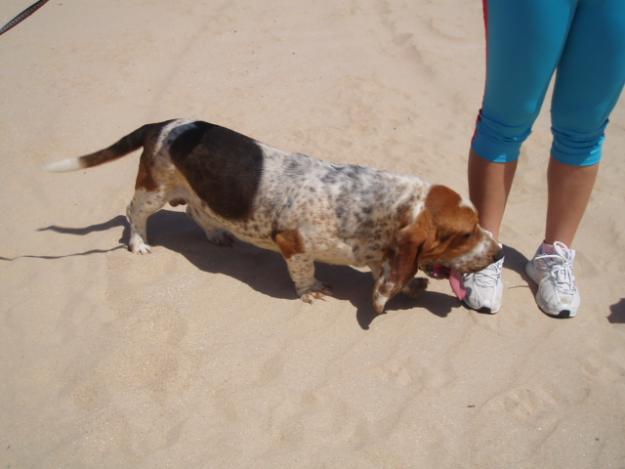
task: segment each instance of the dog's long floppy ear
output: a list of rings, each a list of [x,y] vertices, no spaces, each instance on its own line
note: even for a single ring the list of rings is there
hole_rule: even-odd
[[[373,294],[373,306],[376,313],[381,314],[387,301],[397,294],[414,276],[418,269],[419,257],[428,239],[428,228],[429,218],[424,212],[415,223],[406,226],[398,231],[394,245],[390,247],[383,265],[382,271],[375,283]]]

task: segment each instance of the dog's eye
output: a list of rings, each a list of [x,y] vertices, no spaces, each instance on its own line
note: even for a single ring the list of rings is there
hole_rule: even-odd
[[[465,233],[458,235],[455,239],[455,243],[457,244],[461,244],[465,243],[471,238],[472,234],[473,233]]]

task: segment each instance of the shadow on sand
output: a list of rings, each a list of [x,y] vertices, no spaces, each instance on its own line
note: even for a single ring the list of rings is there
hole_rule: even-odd
[[[225,274],[249,285],[252,289],[275,298],[288,299],[296,299],[295,293],[284,262],[279,254],[237,241],[231,248],[215,246],[207,242],[201,229],[183,212],[162,210],[152,216],[148,223],[148,231],[151,245],[164,247],[182,255],[198,268],[204,272]],[[347,266],[317,264],[317,277],[323,282],[331,285],[335,298],[348,301],[357,309],[356,318],[361,328],[368,329],[375,317],[371,305],[371,294],[373,283],[370,272],[361,272]],[[459,307],[460,303],[454,296],[426,290],[417,300],[400,295],[390,301],[386,308],[387,312],[410,309],[415,307],[424,308],[436,316],[444,318],[454,309]],[[123,233],[119,242],[125,244],[128,239],[129,228],[125,217],[119,215],[103,223],[77,228],[52,225],[38,230],[78,236],[119,227],[123,228]],[[51,260],[69,257],[103,253],[125,248],[122,244],[107,250],[94,250],[57,256],[43,255],[25,255],[12,258],[0,257],[0,260],[11,261],[21,258],[34,258]]]

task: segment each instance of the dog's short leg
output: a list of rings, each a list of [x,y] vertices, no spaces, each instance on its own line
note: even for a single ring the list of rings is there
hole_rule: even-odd
[[[324,295],[331,295],[332,292],[328,286],[321,283],[315,277],[314,259],[307,254],[296,254],[288,258],[285,258],[291,278],[294,283],[298,295],[305,303],[311,303],[315,299],[322,299]]]
[[[147,218],[164,206],[167,201],[166,197],[160,191],[149,191],[142,188],[137,188],[133,198],[127,209],[127,215],[130,226],[130,231],[129,250],[134,253],[139,254],[145,254],[150,252],[151,248],[147,243],[147,236],[146,232]]]
[[[371,272],[374,282],[378,280],[378,279],[382,274],[383,266],[382,268],[382,263],[377,263],[379,262],[373,263],[373,262],[368,264],[369,269],[370,268]]]
[[[376,312],[382,312],[388,297],[384,292],[384,288],[381,288],[379,281],[384,272],[384,267],[383,263],[370,263],[369,265],[376,287],[373,294],[373,302]],[[426,289],[428,285],[428,278],[415,277],[402,287],[401,292],[412,298],[418,298]]]
[[[203,230],[209,242],[219,246],[231,246],[234,240],[233,236],[228,232],[213,225],[209,221],[202,217],[195,207],[188,204],[186,212]]]
[[[429,282],[427,278],[423,277],[415,277],[408,282],[401,290],[404,294],[412,298],[417,298],[425,291],[427,287]]]
[[[286,262],[291,278],[294,283],[297,293],[304,302],[311,303],[315,299],[320,299],[325,295],[331,295],[331,291],[329,287],[324,285],[315,278],[314,256],[305,251],[306,242],[298,229],[288,230],[278,231],[273,234],[273,239]]]

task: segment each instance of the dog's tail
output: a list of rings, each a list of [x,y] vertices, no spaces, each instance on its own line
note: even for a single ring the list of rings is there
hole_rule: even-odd
[[[88,168],[112,161],[126,155],[144,145],[147,134],[155,129],[159,129],[171,121],[167,121],[155,124],[147,124],[125,136],[109,147],[96,152],[75,158],[70,158],[55,162],[50,163],[44,166],[44,170],[55,172],[65,172]]]

